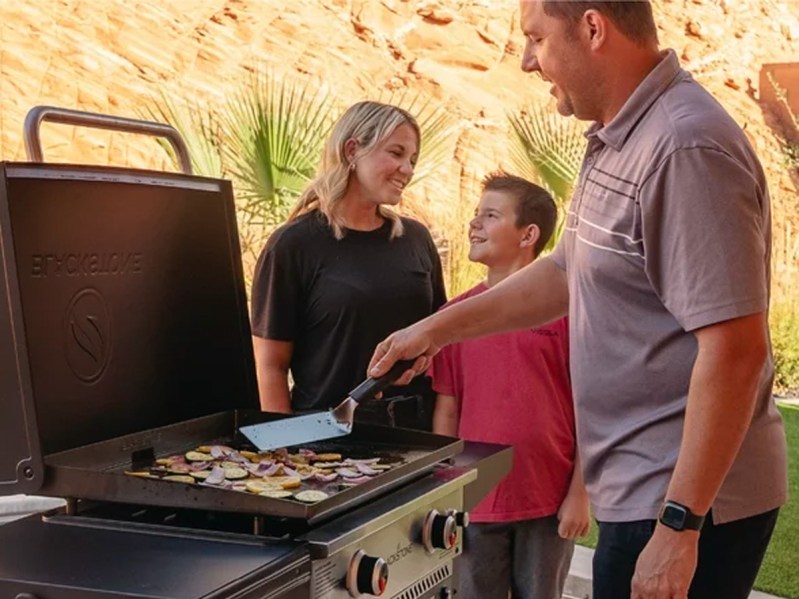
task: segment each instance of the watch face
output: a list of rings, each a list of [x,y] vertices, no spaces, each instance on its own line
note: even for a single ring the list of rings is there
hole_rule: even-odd
[[[676,530],[683,530],[685,525],[686,515],[685,509],[677,506],[666,504],[663,509],[660,518],[661,523]]]

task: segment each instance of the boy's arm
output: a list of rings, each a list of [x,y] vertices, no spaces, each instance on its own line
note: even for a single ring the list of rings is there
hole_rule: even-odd
[[[590,515],[589,502],[582,475],[579,453],[576,453],[574,468],[569,488],[565,498],[558,511],[557,516],[559,520],[558,532],[561,537],[567,539],[573,539],[586,536],[590,529]]]
[[[457,436],[459,419],[459,406],[456,398],[448,395],[438,394],[436,400],[433,418],[433,433],[449,436]]]

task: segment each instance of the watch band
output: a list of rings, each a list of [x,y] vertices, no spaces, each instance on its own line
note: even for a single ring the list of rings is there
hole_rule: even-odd
[[[691,530],[701,530],[703,524],[705,519],[704,515],[698,515],[692,512],[688,507],[674,501],[666,500],[663,505],[657,520],[662,524],[676,531]]]

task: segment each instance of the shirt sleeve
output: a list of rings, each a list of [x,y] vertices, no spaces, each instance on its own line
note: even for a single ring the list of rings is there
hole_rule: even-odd
[[[251,297],[251,326],[253,335],[268,339],[283,341],[293,341],[297,336],[299,329],[298,323],[303,312],[304,301],[303,284],[303,268],[297,251],[292,251],[278,229],[270,238],[258,259],[254,273]]]
[[[686,331],[765,310],[768,302],[768,269],[770,234],[770,216],[767,191],[749,167],[722,151],[709,148],[690,148],[673,152],[643,184],[639,194],[647,276],[664,305]]]

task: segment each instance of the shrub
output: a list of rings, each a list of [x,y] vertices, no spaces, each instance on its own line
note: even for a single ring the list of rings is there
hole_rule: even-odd
[[[799,392],[799,309],[791,303],[781,303],[773,307],[770,314],[770,326],[775,365],[775,390],[779,393],[791,394]]]

